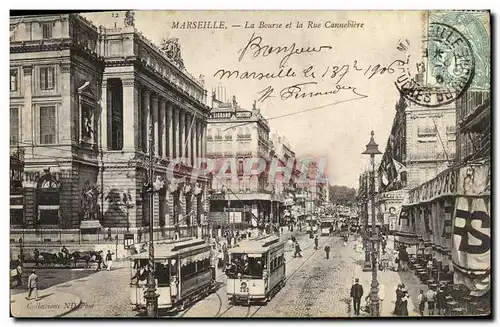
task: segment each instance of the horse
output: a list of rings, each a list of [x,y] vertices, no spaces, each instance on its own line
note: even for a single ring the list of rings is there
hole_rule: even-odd
[[[47,266],[51,265],[53,266],[58,262],[57,255],[57,254],[50,253],[46,252],[41,252],[38,259],[38,262],[42,264],[47,267]]]
[[[87,251],[83,252],[79,251],[76,251],[71,254],[71,256],[73,260],[74,267],[76,268],[77,262],[80,261],[85,261],[85,268],[89,269],[90,265],[90,262],[95,262],[97,253],[99,252],[94,251]]]
[[[62,252],[58,252],[57,255],[57,263],[61,266],[66,266],[66,267],[70,265],[72,260],[71,255],[67,256],[63,253]]]

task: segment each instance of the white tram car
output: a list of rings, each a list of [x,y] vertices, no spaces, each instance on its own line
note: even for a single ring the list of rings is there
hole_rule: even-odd
[[[215,285],[215,268],[211,263],[211,245],[202,240],[194,240],[168,242],[155,244],[155,279],[158,295],[158,308],[168,311],[184,310],[185,306],[196,301],[214,291]],[[130,303],[139,309],[146,309],[145,292],[147,288],[147,282],[149,258],[149,252],[147,251],[131,256],[131,262]]]
[[[280,241],[279,237],[267,235],[261,237],[245,240],[241,242],[234,248],[230,249],[229,253],[230,257],[230,263],[226,269],[227,281],[227,291],[228,299],[234,304],[241,303],[262,302],[266,302],[286,284],[286,270],[284,252],[284,242]]]
[[[321,236],[329,236],[330,234],[330,229],[332,228],[334,232],[335,230],[335,222],[334,218],[327,217],[327,218],[322,219],[320,224],[321,228]]]

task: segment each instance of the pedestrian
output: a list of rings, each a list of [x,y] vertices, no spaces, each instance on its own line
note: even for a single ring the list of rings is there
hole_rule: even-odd
[[[383,304],[385,296],[385,288],[384,284],[381,283],[379,286],[379,290],[378,294],[379,298],[379,312],[382,313],[383,311]]]
[[[436,292],[431,288],[430,287],[426,293],[427,303],[428,309],[428,313],[431,317],[432,316],[434,315],[435,305]]]
[[[39,258],[40,254],[39,250],[36,248],[34,251],[35,266],[36,264],[37,268],[39,263]]]
[[[316,234],[314,241],[315,246],[315,250],[318,250],[318,246],[319,240],[317,235]]]
[[[295,248],[294,259],[297,256],[302,257],[301,253],[301,249],[299,244],[297,240],[295,243]]]
[[[115,253],[111,253],[111,252],[109,249],[106,255],[106,260],[107,270],[109,271],[111,270],[112,260],[112,255]]]
[[[326,255],[326,259],[329,259],[330,248],[331,247],[327,244],[324,249]]]
[[[443,289],[444,288],[439,287],[436,297],[436,307],[438,315],[445,314],[446,308],[446,294]]]
[[[424,294],[423,290],[420,290],[420,292],[417,298],[417,300],[419,307],[419,312],[421,316],[424,316],[425,307],[426,297]]]
[[[409,296],[407,292],[404,292],[404,294],[401,300],[401,316],[407,316],[409,315],[408,310],[408,300]]]
[[[407,269],[407,264],[409,257],[405,247],[402,247],[400,252],[399,254],[399,258],[401,265],[401,269],[402,271],[406,271]]]
[[[112,239],[111,232],[111,228],[108,228],[107,233],[107,239],[110,240]]]
[[[385,254],[386,254],[386,247],[387,243],[386,238],[384,235],[382,238],[382,253]]]
[[[102,255],[102,251],[99,251],[96,255],[96,260],[98,265],[96,269],[96,272],[101,270],[102,269],[103,261]]]
[[[363,289],[362,285],[359,284],[359,278],[355,278],[355,283],[351,288],[350,295],[353,299],[353,306],[354,314],[359,317],[360,311],[360,302],[363,295]]]
[[[138,243],[141,243],[142,239],[142,229],[141,226],[138,230],[138,235],[137,233],[138,239]]]
[[[33,269],[29,277],[28,278],[28,291],[29,289],[28,295],[26,298],[27,300],[31,300],[31,296],[34,291],[36,301],[39,301],[38,292],[38,277],[36,274],[35,270]]]
[[[402,286],[403,285],[399,284],[396,289],[396,297],[395,306],[393,312],[394,315],[399,316],[401,315],[401,300],[403,296]]]

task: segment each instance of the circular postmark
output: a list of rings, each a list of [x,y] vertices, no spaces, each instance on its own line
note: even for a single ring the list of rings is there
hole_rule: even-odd
[[[471,84],[474,76],[475,62],[472,47],[470,43],[461,33],[451,26],[441,23],[431,23],[429,28],[428,39],[424,40],[425,50],[425,55],[427,62],[427,72],[422,65],[418,67],[419,73],[414,77],[408,72],[398,77],[395,83],[396,86],[404,98],[418,105],[429,107],[439,107],[450,103],[461,97]],[[423,76],[424,72],[426,74],[425,83]]]

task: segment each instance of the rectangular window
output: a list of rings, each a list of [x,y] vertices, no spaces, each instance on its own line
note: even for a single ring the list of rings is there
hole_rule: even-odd
[[[10,91],[13,92],[17,91],[18,89],[18,71],[17,69],[14,69],[10,70]]]
[[[13,225],[23,225],[24,221],[23,220],[23,210],[21,209],[10,209],[10,224]]]
[[[39,212],[40,215],[39,220],[39,225],[58,225],[59,223],[59,210],[55,209],[40,209]]]
[[[52,32],[53,24],[51,23],[45,23],[43,24],[42,25],[42,33],[43,39],[48,39],[52,38]]]
[[[52,144],[56,143],[56,125],[55,106],[46,106],[44,107],[40,107],[40,144]]]
[[[44,67],[40,68],[40,88],[43,90],[50,90],[54,89],[55,79],[54,72],[54,68],[52,67]]]
[[[18,145],[19,143],[19,138],[20,134],[19,130],[20,126],[19,112],[19,108],[10,108],[10,144],[13,145]]]

